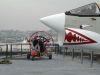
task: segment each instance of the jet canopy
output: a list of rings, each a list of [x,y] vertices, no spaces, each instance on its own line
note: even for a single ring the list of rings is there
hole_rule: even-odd
[[[89,4],[79,7],[75,9],[69,10],[71,11],[66,11],[65,14],[68,15],[81,16],[91,16],[89,17],[94,16],[100,16],[100,4],[94,3],[90,3],[92,4]]]

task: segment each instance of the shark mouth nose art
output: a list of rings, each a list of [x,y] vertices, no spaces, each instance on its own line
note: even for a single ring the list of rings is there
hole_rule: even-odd
[[[85,44],[96,43],[96,41],[78,32],[71,29],[66,28],[65,39],[64,41],[67,43],[65,44],[72,45]]]

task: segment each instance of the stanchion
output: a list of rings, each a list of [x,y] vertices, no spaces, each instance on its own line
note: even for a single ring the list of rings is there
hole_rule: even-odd
[[[91,65],[90,65],[92,68],[93,64],[93,51],[91,51]]]
[[[74,48],[72,51],[72,60],[74,60]]]
[[[83,64],[83,50],[81,50],[81,64]]]
[[[6,44],[6,58],[8,58],[8,44]]]
[[[22,55],[22,43],[21,45],[21,57]]]
[[[10,56],[12,59],[12,43],[10,46]]]

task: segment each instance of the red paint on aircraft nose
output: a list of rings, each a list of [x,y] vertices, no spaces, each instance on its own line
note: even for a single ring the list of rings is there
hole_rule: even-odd
[[[77,42],[85,41],[85,39],[80,38],[75,35],[77,34],[72,34],[72,32],[68,32],[70,33],[66,34],[65,39],[66,40],[69,42],[73,42],[72,41],[74,42],[79,41]]]
[[[65,40],[68,40],[66,41],[71,42],[73,38],[72,33],[70,31],[65,38]]]
[[[74,34],[73,37],[73,41],[76,42],[77,40],[76,34]]]
[[[96,41],[80,33],[70,29],[65,29],[69,31],[66,35],[65,33],[65,41],[69,42],[66,44],[71,44],[75,45],[80,44],[85,44],[92,43],[96,43]],[[76,37],[76,35],[77,35],[77,36]]]

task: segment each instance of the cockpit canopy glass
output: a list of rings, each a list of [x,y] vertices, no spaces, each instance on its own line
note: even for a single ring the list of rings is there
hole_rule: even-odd
[[[92,3],[87,5],[74,9],[71,10],[66,12],[66,14],[72,15],[70,14],[75,15],[80,15],[78,16],[83,15],[87,16],[85,15],[91,16],[91,15],[95,16],[96,15],[100,15],[100,11],[99,7],[96,3]]]

